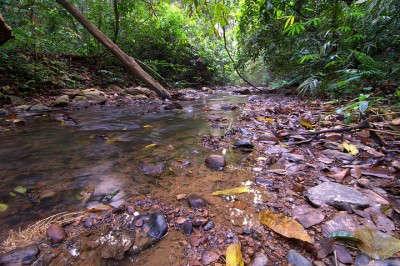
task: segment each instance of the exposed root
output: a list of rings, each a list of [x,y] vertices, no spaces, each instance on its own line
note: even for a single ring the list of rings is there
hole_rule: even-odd
[[[85,212],[80,211],[78,212],[62,212],[48,217],[44,219],[39,221],[23,230],[19,229],[18,231],[10,230],[9,235],[6,240],[3,241],[0,246],[0,250],[7,252],[16,248],[26,246],[31,244],[44,238],[47,228],[52,224],[66,225],[79,219],[83,217]]]

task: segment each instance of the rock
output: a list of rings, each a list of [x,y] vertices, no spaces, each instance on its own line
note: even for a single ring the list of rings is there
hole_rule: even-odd
[[[332,159],[337,159],[343,161],[350,161],[350,162],[354,160],[353,156],[349,154],[341,152],[337,150],[327,149],[328,150],[323,150],[322,153],[326,156]]]
[[[237,105],[231,104],[222,104],[221,106],[221,110],[228,111],[230,111],[235,110],[239,108]]]
[[[208,219],[203,217],[195,217],[193,220],[193,226],[198,227],[205,225],[208,221]]]
[[[31,106],[29,105],[19,105],[14,108],[16,112],[25,112],[29,110]]]
[[[205,159],[205,163],[207,167],[213,170],[221,171],[225,167],[226,163],[224,156],[220,155],[210,155]]]
[[[268,264],[268,260],[267,256],[263,253],[259,252],[261,253],[257,253],[254,258],[252,264],[251,262],[251,266],[267,266]]]
[[[8,111],[6,109],[2,108],[0,108],[0,116],[4,116],[8,115]]]
[[[130,87],[125,90],[126,92],[127,93],[133,95],[138,95],[142,94],[150,98],[157,98],[157,94],[153,91],[147,88],[139,86],[135,87]]]
[[[142,219],[143,221],[143,227],[147,233],[148,236],[155,240],[159,240],[167,233],[168,229],[168,224],[163,214],[157,213],[153,213],[151,214],[138,216],[137,219]]]
[[[136,95],[128,95],[131,97],[128,97],[132,100],[147,100],[149,99],[146,95],[140,94]]]
[[[253,151],[254,145],[249,139],[242,139],[237,141],[234,144],[234,148],[239,149],[242,151],[249,152]]]
[[[294,250],[289,250],[287,258],[288,260],[288,264],[292,266],[312,266],[312,264],[311,262],[296,251]]]
[[[100,238],[96,241],[99,245],[98,249],[102,258],[107,259],[113,259],[120,260],[124,258],[125,253],[130,249],[133,244],[135,240],[135,235],[131,232],[127,230],[112,230],[102,234]]]
[[[49,107],[39,103],[40,104],[36,104],[32,106],[31,106],[29,110],[33,112],[47,112],[51,110],[51,108],[49,108]]]
[[[371,207],[364,210],[369,214],[373,221],[376,226],[377,229],[383,232],[390,233],[395,230],[395,225],[392,220],[390,220],[387,216],[382,213],[379,207]]]
[[[332,182],[325,182],[317,186],[311,188],[307,190],[306,196],[310,201],[312,203],[317,206],[321,206],[330,205],[338,203],[342,204],[343,203],[351,205],[357,207],[361,208],[369,206],[369,199],[362,194],[358,191],[354,189],[347,186]]]
[[[216,262],[219,258],[220,257],[219,254],[213,251],[204,251],[201,258],[201,261],[203,265],[209,265],[214,262]]]
[[[346,213],[340,212],[334,216],[334,218],[328,221],[322,225],[322,232],[325,237],[329,237],[331,233],[338,231],[342,231],[353,232],[359,227],[359,224],[354,220],[353,216]]]
[[[144,174],[148,176],[157,177],[161,175],[165,170],[166,169],[166,165],[165,162],[158,162],[160,163],[146,164],[142,164],[141,166],[141,170],[143,173]]]
[[[25,101],[25,100],[20,97],[11,95],[7,97],[10,99],[12,105],[16,106],[17,105],[24,105]]]
[[[179,109],[183,109],[182,105],[177,102],[168,102],[170,103],[166,103],[164,106],[164,110],[170,110]]]
[[[39,251],[38,247],[36,245],[32,245],[32,246],[25,247],[16,249],[6,253],[0,255],[0,265],[29,265],[35,261]]]
[[[179,200],[185,199],[187,196],[187,194],[178,194],[177,196],[176,194],[176,199]]]
[[[396,126],[400,126],[400,116],[399,118],[393,119],[390,123],[391,125]]]
[[[206,207],[207,203],[203,198],[197,195],[193,194],[190,194],[187,199],[190,207],[193,208],[202,208]]]
[[[46,232],[47,237],[49,238],[52,243],[57,244],[55,243],[60,243],[66,238],[66,234],[62,226],[61,226],[57,224],[51,224],[48,228]]]
[[[336,245],[335,244],[334,249],[336,253],[337,258],[340,262],[345,264],[349,264],[353,263],[353,259],[351,255],[347,249],[344,246],[340,245]]]
[[[320,210],[310,207],[307,205],[302,205],[300,206],[295,206],[293,210],[293,218],[294,218],[300,222],[305,228],[308,228],[312,226],[320,223],[324,220],[325,216]]]
[[[60,107],[64,107],[68,105],[70,100],[69,101],[69,96],[67,95],[63,95],[58,97],[57,97],[53,103],[54,106]]]
[[[356,257],[354,262],[354,266],[367,266],[369,264],[370,260],[370,259],[367,255],[361,254]]]
[[[206,231],[208,231],[214,228],[215,226],[215,225],[213,221],[209,221],[204,225],[203,229]]]
[[[71,98],[73,98],[77,96],[82,94],[82,91],[78,89],[66,89],[62,90],[62,93],[70,97]]]
[[[239,88],[241,89],[237,89],[232,92],[243,95],[250,95],[251,93],[251,91],[247,88]]]
[[[98,104],[100,104],[105,103],[106,99],[106,94],[103,92],[95,88],[88,88],[90,89],[86,89],[82,90],[83,97],[84,95],[88,101]]]
[[[193,231],[193,226],[192,222],[188,221],[186,221],[181,225],[182,231],[183,229],[184,234],[189,235],[191,235]]]

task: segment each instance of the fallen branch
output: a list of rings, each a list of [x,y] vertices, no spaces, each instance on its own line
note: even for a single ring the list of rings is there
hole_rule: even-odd
[[[356,130],[364,129],[369,128],[370,125],[369,124],[367,120],[363,120],[359,125],[351,127],[339,128],[328,129],[319,131],[310,132],[300,133],[302,135],[316,135],[328,133],[335,133],[348,132]]]

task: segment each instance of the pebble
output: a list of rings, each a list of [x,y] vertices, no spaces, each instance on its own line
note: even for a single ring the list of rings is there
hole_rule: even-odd
[[[202,255],[201,261],[203,265],[209,265],[214,262],[215,262],[219,259],[220,255],[215,252],[211,251],[204,251]]]
[[[336,245],[335,244],[334,249],[336,253],[337,259],[341,262],[345,264],[349,264],[353,263],[353,259],[351,255],[347,249],[344,246],[340,245]]]
[[[220,155],[210,155],[205,159],[205,163],[207,167],[213,170],[221,171],[226,166],[226,162],[224,156]]]
[[[59,243],[63,241],[66,237],[66,234],[62,226],[61,226],[57,224],[51,224],[48,228],[46,234],[52,243]]]
[[[311,262],[296,251],[294,250],[289,250],[287,257],[288,261],[288,263],[292,266],[312,266],[312,264]]]
[[[192,194],[187,197],[188,202],[189,206],[192,208],[202,208],[206,207],[207,203],[203,198],[195,194]]]
[[[263,253],[259,252],[261,253],[257,253],[254,258],[253,263],[252,261],[251,266],[267,266],[268,264],[268,260],[267,256]]]
[[[215,225],[213,221],[209,221],[204,225],[203,229],[206,231],[208,231],[214,228],[215,226]]]
[[[363,254],[361,254],[356,257],[354,262],[354,266],[367,266],[369,264],[370,260],[370,259],[367,255]]]
[[[181,227],[183,231],[186,235],[191,235],[193,231],[193,226],[192,222],[188,221],[187,221],[183,223]]]
[[[254,144],[248,139],[240,139],[242,140],[237,140],[234,144],[234,148],[238,149],[245,152],[251,152],[253,149],[254,148]]]

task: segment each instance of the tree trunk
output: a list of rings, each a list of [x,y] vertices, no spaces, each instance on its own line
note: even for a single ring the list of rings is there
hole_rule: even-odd
[[[123,51],[104,34],[95,26],[83,16],[77,8],[71,4],[66,0],[55,0],[60,4],[86,28],[97,40],[111,51],[123,64],[128,70],[132,74],[136,76],[141,79],[153,90],[163,99],[167,98],[171,98],[170,93],[157,81],[140,67],[140,65],[133,58],[128,55]]]
[[[4,44],[4,43],[13,38],[12,34],[12,30],[11,29],[6,23],[4,19],[0,13],[0,45]]]
[[[120,22],[120,16],[118,4],[119,0],[113,0],[114,18],[114,35],[113,42],[116,43],[117,43],[119,34]]]

